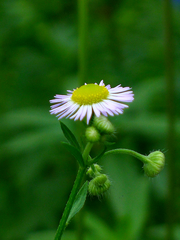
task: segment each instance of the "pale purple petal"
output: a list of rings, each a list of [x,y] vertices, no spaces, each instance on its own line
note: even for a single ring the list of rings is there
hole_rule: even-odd
[[[105,87],[109,90],[112,88],[110,87],[112,86],[108,85]]]
[[[61,97],[59,97],[53,96],[57,99],[54,99],[50,100],[50,103],[55,103],[62,102],[66,102],[70,100],[72,95],[61,95]]]
[[[83,110],[84,106],[82,105],[73,116],[70,117],[70,119],[74,119],[75,121],[78,120],[83,112]]]
[[[57,103],[59,104],[55,104],[49,107],[51,107],[51,109],[52,109],[56,108],[63,104],[64,103]],[[50,111],[51,111],[51,110],[50,109]]]
[[[63,105],[49,111],[52,112],[55,114],[57,114],[65,110],[71,106],[72,106],[73,103],[72,102],[68,102],[64,104]]]
[[[108,110],[104,108],[103,102],[99,102],[101,103],[97,103],[96,105],[98,109],[103,115],[107,116],[107,112],[108,113],[106,110]],[[110,115],[111,114],[109,114],[109,115]]]
[[[120,95],[118,96],[114,95],[110,95],[109,94],[108,99],[120,102],[122,101],[123,102],[130,102],[134,100],[134,97],[131,95],[125,94],[127,95]]]
[[[114,115],[112,111],[111,112],[112,108],[110,111],[109,107],[110,108],[104,101],[102,104],[102,106],[104,110],[103,115],[106,116],[107,116],[108,113],[111,117],[112,116]]]
[[[69,108],[65,110],[57,116],[60,117],[57,119],[61,119],[62,118],[71,116],[79,107],[79,105],[77,104],[75,104],[69,107]]]

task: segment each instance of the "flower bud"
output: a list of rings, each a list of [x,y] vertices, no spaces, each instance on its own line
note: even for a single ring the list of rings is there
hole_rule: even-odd
[[[101,136],[100,134],[95,127],[91,126],[87,128],[85,134],[86,138],[88,142],[94,143],[99,141]]]
[[[111,184],[110,180],[108,179],[107,175],[103,174],[101,174],[92,179],[89,183],[88,190],[89,190],[89,194],[93,196],[98,196],[102,194],[108,190]]]
[[[99,117],[94,117],[93,125],[102,133],[106,134],[110,134],[114,133],[115,129],[111,122],[104,116],[102,115]]]
[[[163,169],[165,162],[165,158],[164,154],[160,151],[155,151],[151,153],[147,156],[147,163],[145,163],[143,167],[146,175],[149,177],[153,177],[152,178],[159,174],[162,169]]]
[[[93,178],[98,175],[99,175],[102,170],[102,168],[97,164],[93,164],[93,167],[89,167],[86,174],[90,176],[92,178]]]

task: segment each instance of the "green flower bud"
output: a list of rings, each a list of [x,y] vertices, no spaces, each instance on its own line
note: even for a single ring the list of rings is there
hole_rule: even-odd
[[[101,136],[100,134],[95,127],[91,126],[87,128],[85,134],[86,138],[88,142],[94,143],[99,141]]]
[[[147,163],[145,163],[143,167],[146,175],[149,177],[153,177],[152,178],[159,174],[160,172],[163,168],[165,164],[165,158],[164,154],[160,151],[155,151],[151,153],[147,156]]]
[[[86,174],[90,176],[92,178],[93,178],[98,175],[99,175],[102,170],[102,168],[97,164],[93,164],[93,166],[89,167]]]
[[[89,183],[88,190],[89,190],[89,194],[93,196],[98,196],[102,194],[108,190],[111,184],[110,180],[108,179],[107,175],[103,174],[101,174],[92,179]]]
[[[106,134],[110,134],[114,133],[115,129],[111,122],[104,116],[102,115],[99,117],[94,117],[93,125],[102,133]]]

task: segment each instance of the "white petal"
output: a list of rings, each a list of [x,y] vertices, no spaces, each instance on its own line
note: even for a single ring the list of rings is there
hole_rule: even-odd
[[[93,104],[92,107],[94,112],[97,117],[101,116],[100,115],[100,112],[98,106],[97,108],[97,104]]]
[[[56,94],[54,97],[54,98],[63,99],[69,98],[69,96],[67,95],[62,95]]]
[[[83,109],[82,113],[80,117],[80,121],[85,117],[88,109],[88,106],[86,104],[83,108]]]
[[[73,104],[73,105],[69,107],[69,108],[65,110],[57,116],[60,117],[57,119],[60,119],[64,117],[66,117],[66,118],[70,116],[76,112],[76,111],[79,107],[79,105],[77,104]]]
[[[109,109],[115,111],[113,110],[126,108],[129,106],[122,103],[117,102],[110,100],[105,100],[104,103],[105,101],[107,105],[108,103]]]
[[[99,86],[104,86],[105,85],[102,79],[99,84]]]
[[[50,105],[51,109],[53,109],[58,107],[63,104],[59,103],[57,104],[55,104],[51,106]],[[53,110],[51,110],[51,111],[52,111]]]
[[[51,102],[49,103],[59,103],[63,101],[59,99],[53,99],[49,101]]]
[[[114,95],[110,95],[109,94],[108,99],[120,102],[130,102],[134,99],[132,95],[120,95],[118,96]]]
[[[127,87],[123,88],[124,87],[114,87],[116,88],[112,88],[108,91],[111,93],[118,93],[125,92],[131,89],[132,88]]]
[[[87,124],[89,124],[89,122],[92,116],[92,106],[91,105],[87,105],[88,109],[87,107]]]
[[[109,105],[104,102],[102,103],[103,107],[104,110],[103,115],[107,116],[107,112],[110,116],[113,116],[114,115],[112,111],[112,109],[110,109]]]
[[[68,102],[64,104],[54,109],[53,108],[54,114],[57,114],[62,112],[67,109],[74,104],[72,102]]]
[[[59,97],[53,96],[57,99],[54,99],[50,100],[50,103],[55,103],[62,102],[66,102],[70,100],[72,95],[66,96],[68,95],[60,95],[63,97]]]
[[[97,103],[96,106],[101,113],[107,115],[107,112],[105,108],[104,107],[103,102],[99,102],[101,103]]]
[[[82,105],[73,116],[70,117],[70,119],[74,119],[75,121],[79,119],[83,111],[83,107],[85,106]]]

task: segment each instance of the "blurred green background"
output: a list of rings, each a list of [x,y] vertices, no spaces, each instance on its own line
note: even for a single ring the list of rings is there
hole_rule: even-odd
[[[49,114],[50,105],[49,101],[56,94],[66,94],[66,90],[75,88],[81,85],[79,77],[78,43],[79,39],[78,30],[79,21],[85,21],[78,18],[78,2],[69,0],[43,0],[1,0],[0,5],[0,78],[1,82],[0,95],[1,118],[0,123],[0,137],[1,141],[0,152],[0,240],[49,240],[53,238],[76,175],[77,165],[74,159],[61,144],[61,140],[65,140],[62,134],[59,123],[55,117]],[[168,127],[167,114],[165,70],[165,54],[164,13],[163,2],[155,0],[135,1],[96,0],[88,2],[88,25],[86,49],[86,65],[85,82],[90,83],[98,82],[102,79],[113,87],[119,84],[132,87],[135,95],[135,100],[123,114],[110,119],[115,125],[117,132],[117,141],[115,147],[129,148],[144,154],[148,154],[153,150],[161,150],[166,154],[169,150],[167,146],[167,132]],[[80,239],[91,240],[158,240],[165,239],[167,224],[168,169],[168,163],[158,177],[150,179],[144,175],[141,163],[131,157],[121,155],[115,155],[111,157],[102,159],[100,163],[112,182],[112,187],[106,195],[98,199],[89,197],[82,213],[73,220],[66,230],[63,239],[68,240]],[[178,149],[180,132],[180,41],[180,1],[173,1],[173,19],[174,59],[176,99],[175,104],[176,116],[176,139],[174,148]],[[173,179],[174,199],[172,203],[175,213],[173,225],[176,240],[180,239],[180,202],[179,173],[180,167],[178,151],[175,152]],[[77,133],[77,123],[67,119],[62,121],[73,131]],[[92,153],[98,152],[97,146]]]

